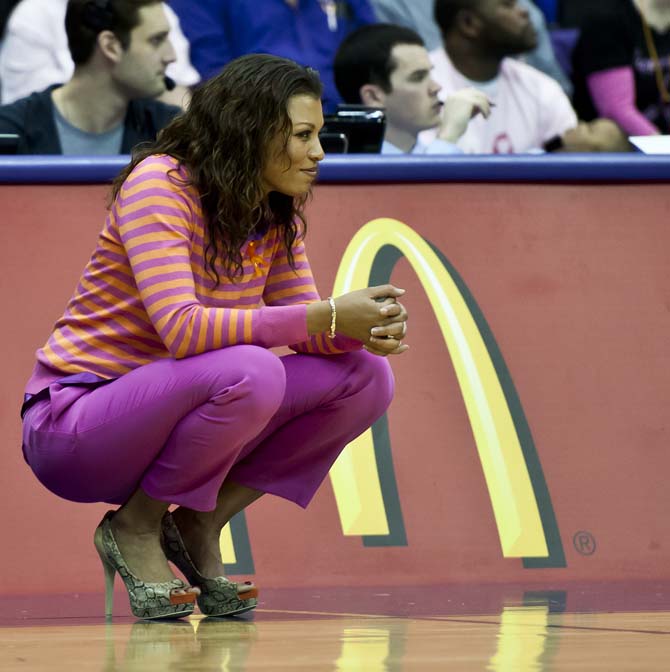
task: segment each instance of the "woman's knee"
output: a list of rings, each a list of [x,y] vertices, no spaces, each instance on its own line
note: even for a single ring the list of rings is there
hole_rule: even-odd
[[[394,377],[387,358],[374,355],[364,351],[349,354],[353,355],[351,364],[355,376],[359,377],[362,382],[362,388],[360,394],[359,403],[364,403],[371,416],[378,417],[387,409],[392,400],[394,392]]]
[[[234,388],[239,399],[245,406],[245,416],[254,421],[266,421],[275,414],[283,400],[286,386],[286,373],[280,358],[271,351],[261,347],[246,345],[236,347],[234,367],[236,374],[236,381]],[[221,396],[229,396],[230,387]]]

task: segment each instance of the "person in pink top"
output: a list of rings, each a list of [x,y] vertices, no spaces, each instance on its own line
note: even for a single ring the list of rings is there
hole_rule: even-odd
[[[666,0],[611,0],[603,10],[590,18],[582,28],[580,38],[573,53],[573,76],[575,83],[575,105],[581,117],[588,120],[598,116],[609,118],[618,124],[627,135],[670,134],[670,2]]]
[[[232,583],[225,577],[219,549],[220,531],[230,518],[267,492],[306,507],[342,449],[384,413],[393,396],[393,378],[385,355],[404,353],[407,313],[398,299],[405,291],[388,284],[322,300],[317,293],[304,245],[306,227],[303,208],[324,155],[317,135],[323,123],[320,82],[315,71],[274,55],[248,55],[233,61],[195,93],[188,111],[174,119],[151,145],[138,151],[114,183],[110,208],[95,250],[67,307],[38,355],[22,408],[24,457],[42,484],[59,496],[77,502],[108,502],[122,506],[104,517],[93,538],[106,574],[106,612],[111,615],[113,579],[117,571],[127,587],[133,613],[140,618],[180,617],[192,613],[196,599],[204,615],[228,615],[254,608],[258,592],[254,585]],[[289,345],[296,353],[279,357],[269,348]],[[177,565],[190,584],[174,577],[167,560]]]

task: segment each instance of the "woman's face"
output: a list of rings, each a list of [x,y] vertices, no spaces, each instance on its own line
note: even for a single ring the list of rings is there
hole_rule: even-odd
[[[309,95],[296,95],[289,99],[287,110],[292,125],[290,138],[285,150],[283,146],[283,137],[277,136],[271,143],[262,176],[265,193],[275,191],[294,197],[307,193],[317,176],[318,164],[325,156],[319,140],[318,133],[324,124],[321,101]]]

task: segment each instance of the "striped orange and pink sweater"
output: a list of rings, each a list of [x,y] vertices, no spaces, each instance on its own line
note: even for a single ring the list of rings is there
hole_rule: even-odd
[[[305,304],[319,300],[302,241],[298,241],[293,249],[295,271],[288,264],[287,251],[276,228],[271,226],[262,238],[248,241],[243,248],[244,274],[231,281],[219,267],[221,280],[218,286],[207,273],[204,260],[205,226],[198,192],[173,174],[178,162],[169,156],[152,156],[140,163],[130,174],[110,210],[96,248],[62,317],[58,320],[45,346],[37,351],[37,365],[25,391],[31,395],[64,376],[88,372],[102,379],[112,379],[160,358],[182,358],[237,344],[253,344],[265,347],[289,345],[298,352],[332,354],[359,348],[361,344],[346,338],[329,339],[325,334],[307,335]],[[184,178],[186,173],[181,167],[176,175]]]

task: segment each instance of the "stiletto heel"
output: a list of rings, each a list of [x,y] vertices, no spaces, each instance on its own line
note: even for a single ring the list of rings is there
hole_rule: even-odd
[[[98,551],[103,567],[105,582],[105,616],[111,618],[113,606],[113,593],[115,573],[116,571],[112,564],[111,566],[99,551]],[[99,545],[96,542],[96,551]],[[96,530],[96,535],[98,534],[98,530]]]
[[[241,593],[237,590],[239,585],[223,576],[212,578],[207,578],[202,575],[193,562],[186,548],[180,533],[170,513],[167,512],[162,519],[161,540],[166,557],[177,566],[191,584],[200,588],[201,593],[197,598],[198,605],[202,613],[207,616],[228,616],[242,613],[253,609],[257,606],[258,588],[252,588]]]
[[[132,574],[119,550],[109,522],[115,513],[110,511],[105,516],[95,532],[94,543],[102,562],[105,576],[105,615],[111,617],[113,601],[113,590],[115,573],[118,572],[128,592],[132,612],[136,617],[144,619],[167,618],[179,618],[190,615],[193,611],[196,597],[195,593],[174,594],[175,590],[187,590],[188,586],[179,579],[163,582],[145,582]]]

